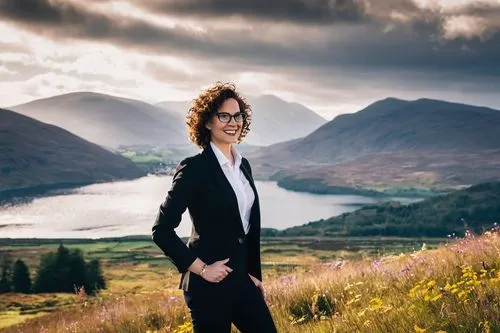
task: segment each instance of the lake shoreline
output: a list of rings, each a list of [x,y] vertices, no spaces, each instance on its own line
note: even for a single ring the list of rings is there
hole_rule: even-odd
[[[414,198],[426,198],[437,195],[446,193],[448,192],[424,191],[417,189],[401,189],[395,188],[389,189],[383,192],[362,188],[339,187],[335,186],[315,188],[309,186],[305,187],[301,186],[293,186],[289,184],[284,184],[280,181],[268,180],[262,180],[274,182],[282,189],[294,192],[322,195],[354,195],[375,198],[387,198],[391,197]],[[60,194],[59,191],[72,190],[85,186],[96,184],[100,184],[113,183],[114,181],[93,181],[91,182],[72,182],[49,184],[40,185],[31,187],[1,190],[0,193],[0,207],[4,206],[20,204],[29,202],[34,199],[54,196]],[[155,174],[148,174],[148,175],[132,179],[120,179],[115,181],[121,181],[133,180],[153,175],[154,176],[159,176]]]
[[[414,198],[418,198],[423,199],[445,194],[449,193],[453,189],[445,188],[440,189],[426,188],[420,188],[410,187],[406,188],[394,187],[388,187],[381,190],[363,187],[358,187],[336,186],[325,184],[323,180],[318,178],[312,179],[294,179],[286,178],[284,179],[277,180],[277,185],[286,190],[313,194],[326,195],[356,195],[374,198],[387,198],[391,197]]]
[[[149,235],[159,207],[172,183],[172,177],[149,175],[140,179],[87,184],[67,184],[66,188],[45,188],[38,191],[35,196],[26,197],[0,205],[0,237],[7,238],[35,237],[40,238],[87,238],[92,239],[109,237],[114,238],[129,235]],[[319,195],[286,190],[278,186],[275,181],[256,181],[261,203],[262,228],[284,229],[353,211],[367,204],[376,204],[379,200],[363,196],[347,195]],[[176,232],[181,237],[189,236],[191,232],[191,221],[186,211]],[[395,197],[381,200],[397,200],[405,204],[412,201]]]
[[[22,203],[29,202],[34,199],[37,198],[50,196],[57,195],[56,191],[67,190],[78,188],[84,186],[95,184],[100,182],[67,182],[65,183],[59,183],[47,184],[23,188],[9,189],[4,190],[0,191],[0,206],[5,205]]]

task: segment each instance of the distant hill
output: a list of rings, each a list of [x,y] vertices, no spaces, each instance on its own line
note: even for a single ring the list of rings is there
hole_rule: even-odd
[[[256,97],[249,97],[248,101],[251,105],[253,110],[251,131],[245,140],[249,145],[264,146],[305,136],[309,134],[322,125],[326,123],[326,120],[313,111],[300,104],[287,102],[273,95],[264,95]],[[156,105],[185,117],[186,113],[190,106],[190,102],[166,102],[156,104]]]
[[[445,237],[452,234],[462,237],[467,229],[477,233],[482,233],[484,229],[491,228],[495,222],[500,221],[500,182],[491,182],[477,185],[445,195],[427,199],[413,204],[403,205],[397,202],[391,202],[375,205],[368,205],[356,211],[338,216],[279,231],[275,230],[265,230],[264,233],[280,236],[392,236],[415,237]]]
[[[49,189],[122,179],[132,179],[145,175],[134,163],[99,146],[89,142],[61,128],[41,122],[8,110],[0,109],[0,199],[13,195],[21,195],[42,192]]]
[[[438,151],[490,149],[500,148],[498,137],[500,130],[500,112],[489,108],[425,99],[406,101],[391,98],[374,103],[361,111],[351,114],[342,114],[302,139],[285,145],[263,148],[254,156],[275,162],[286,161],[287,163],[300,164],[307,162],[318,164],[346,161],[361,156],[381,152],[404,151]]]
[[[12,107],[10,109],[35,119],[61,127],[87,140],[109,148],[117,148],[121,146],[135,146],[142,145],[153,146],[176,145],[188,144],[184,121],[183,117],[177,114],[140,101],[91,92],[77,92],[34,101],[24,104]]]
[[[313,180],[326,186],[383,188],[395,185],[402,187],[421,186],[452,186],[469,185],[483,181],[500,179],[500,142],[498,134],[500,130],[500,112],[494,109],[427,99],[409,101],[390,98],[377,102],[356,113],[340,115],[304,138],[262,148],[249,155],[256,174],[262,178],[271,178],[282,181],[282,186],[292,189],[301,190],[310,186],[304,180]]]

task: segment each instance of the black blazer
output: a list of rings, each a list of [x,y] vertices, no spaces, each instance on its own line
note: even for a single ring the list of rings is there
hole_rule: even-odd
[[[200,153],[186,159],[179,163],[173,178],[173,182],[165,200],[161,205],[152,230],[153,240],[182,274],[180,288],[188,291],[200,284],[195,282],[203,279],[197,275],[188,271],[188,268],[198,256],[204,263],[211,264],[216,261],[231,258],[227,265],[237,272],[242,271],[262,280],[260,253],[260,211],[258,195],[254,183],[249,163],[244,157],[240,167],[255,193],[255,200],[251,210],[249,233],[245,236],[238,207],[237,198],[218,161],[210,145]],[[174,230],[180,224],[182,214],[188,208],[193,225],[192,232],[187,245],[178,237]],[[244,245],[246,250],[242,251]]]

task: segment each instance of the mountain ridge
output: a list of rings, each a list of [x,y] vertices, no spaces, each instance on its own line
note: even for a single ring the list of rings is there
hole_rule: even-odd
[[[90,141],[106,147],[115,148],[121,146],[138,145],[145,144],[150,146],[188,144],[184,129],[184,120],[178,115],[142,101],[93,92],[75,92],[36,100],[11,107],[12,110],[43,122],[53,124],[66,129]]]
[[[0,109],[0,154],[1,158],[0,169],[0,198],[13,195],[21,195],[33,192],[37,193],[50,189],[107,181],[133,179],[146,175],[133,162],[129,160],[54,125],[44,123],[7,109]]]
[[[500,141],[497,133],[500,133],[500,112],[494,109],[422,98],[414,101],[407,101],[389,98],[374,103],[353,114],[340,115],[303,138],[269,146],[255,151],[247,156],[251,161],[257,178],[281,180],[288,176],[288,181],[281,183],[286,189],[303,190],[309,187],[304,180],[308,179],[323,182],[326,186],[343,187],[347,184],[354,188],[362,188],[374,189],[394,186],[415,187],[451,187],[467,185],[480,181],[499,179],[500,175],[494,168],[500,165],[500,157],[495,157],[495,152],[500,151]],[[478,169],[471,173],[467,165],[469,159]],[[419,173],[427,174],[427,181],[417,180]],[[464,177],[474,182],[462,184],[459,179]],[[486,178],[480,178],[483,171]],[[461,163],[454,163],[456,158]]]
[[[250,96],[246,99],[252,107],[252,121],[251,130],[245,140],[248,144],[258,146],[263,146],[301,137],[308,134],[328,121],[312,110],[299,103],[293,102],[288,102],[272,94],[267,94],[258,96]],[[156,105],[167,110],[171,110],[178,114],[185,116],[190,106],[190,101],[164,101],[156,104]]]

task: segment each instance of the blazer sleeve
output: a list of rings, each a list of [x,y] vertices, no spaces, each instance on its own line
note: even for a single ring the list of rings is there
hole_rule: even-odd
[[[249,234],[247,236],[248,243],[247,258],[248,272],[253,276],[261,281],[262,281],[261,259],[260,246],[260,232],[261,228],[259,219],[259,225],[256,227],[251,227]],[[248,160],[244,158],[243,161],[244,166],[252,178],[253,179],[251,168]],[[260,213],[260,207],[259,209],[259,215]]]
[[[183,273],[187,271],[190,265],[194,262],[197,257],[187,246],[175,232],[174,229],[178,226],[181,221],[182,215],[196,192],[195,188],[196,184],[196,173],[194,169],[193,161],[189,159],[184,159],[177,167],[173,179],[172,186],[168,192],[165,200],[161,205],[152,229],[152,239],[163,252],[171,262],[175,265],[179,272]]]

